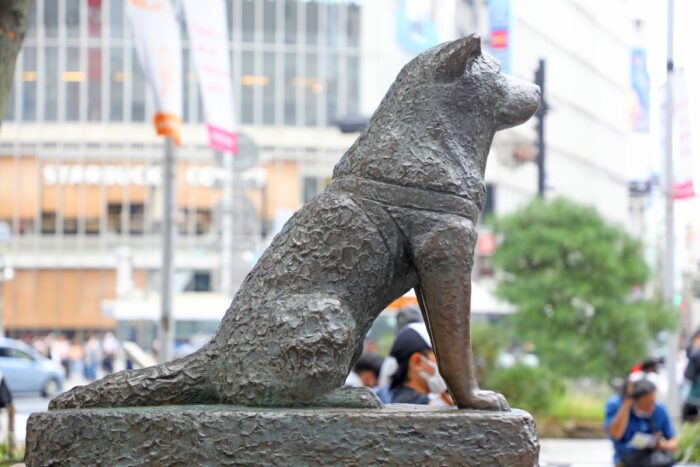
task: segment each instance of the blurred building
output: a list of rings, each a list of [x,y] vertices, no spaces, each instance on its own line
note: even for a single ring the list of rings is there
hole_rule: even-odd
[[[236,119],[257,148],[257,155],[237,175],[234,216],[235,280],[240,281],[269,237],[294,210],[326,186],[336,161],[356,137],[336,130],[337,119],[371,114],[404,63],[433,45],[477,30],[488,47],[493,39],[489,28],[490,14],[499,13],[507,34],[496,37],[507,49],[500,56],[506,72],[532,81],[539,58],[547,60],[547,95],[551,109],[547,118],[548,196],[563,195],[597,207],[608,219],[625,224],[627,217],[627,185],[623,155],[629,127],[629,58],[632,24],[621,0],[601,2],[526,0],[369,0],[228,0],[227,4]],[[118,307],[112,299],[151,301],[159,285],[160,171],[162,144],[152,130],[153,102],[134,49],[123,0],[36,0],[32,24],[17,63],[15,83],[0,139],[0,251],[16,273],[3,287],[5,323],[10,333],[112,329],[116,322],[105,312]],[[177,279],[179,291],[216,292],[219,286],[221,232],[219,228],[222,171],[220,158],[209,149],[186,30],[182,28],[185,76],[183,145],[178,152],[178,207]],[[533,123],[497,135],[486,174],[488,198],[485,215],[508,212],[529,201],[537,191]],[[495,240],[484,231],[479,241],[480,269],[487,276]]]
[[[155,136],[151,121],[154,103],[137,58],[123,0],[36,0],[31,25],[17,62],[14,88],[0,138],[0,253],[15,270],[14,279],[3,283],[4,322],[9,333],[114,329],[115,321],[102,308],[119,294],[128,300],[140,295],[145,300],[159,290],[162,141]],[[268,236],[302,203],[324,188],[333,166],[354,138],[340,133],[333,124],[337,118],[358,113],[360,65],[360,5],[354,1],[265,0],[231,0],[227,4],[236,116],[241,132],[255,143],[257,156],[236,175],[234,208],[234,281],[241,282]],[[199,93],[186,30],[182,27],[185,81],[183,146],[178,150],[178,183],[179,232],[176,261],[178,291],[212,292],[219,289],[221,231],[219,227],[222,172],[220,157],[208,148]],[[117,287],[119,263],[129,262],[132,287]],[[177,329],[192,329],[184,322]]]

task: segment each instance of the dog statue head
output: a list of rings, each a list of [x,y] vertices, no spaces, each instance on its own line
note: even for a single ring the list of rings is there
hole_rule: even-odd
[[[379,109],[394,106],[387,101],[397,99],[404,103],[415,103],[414,109],[419,115],[422,108],[438,112],[449,118],[454,118],[467,126],[476,120],[481,122],[483,129],[492,128],[497,131],[521,124],[536,112],[540,103],[540,88],[529,82],[502,74],[500,65],[492,56],[481,49],[481,38],[474,34],[435,47],[418,56],[403,68]]]
[[[490,146],[495,132],[525,122],[538,108],[540,101],[540,88],[529,82],[502,74],[499,63],[481,48],[481,38],[477,35],[471,35],[432,48],[416,57],[402,69],[361,135],[336,166],[334,176],[352,175],[399,184],[457,193],[467,186],[467,192],[483,191],[483,177]]]

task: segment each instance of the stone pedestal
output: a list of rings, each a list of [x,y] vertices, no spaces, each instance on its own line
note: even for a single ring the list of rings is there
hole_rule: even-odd
[[[406,465],[537,466],[539,445],[533,419],[527,412],[516,410],[505,413],[466,411],[397,404],[375,410],[335,409],[263,409],[215,405],[63,410],[32,414],[28,421],[26,449],[27,466],[52,465],[207,465],[251,464],[284,465],[360,465],[385,464]]]

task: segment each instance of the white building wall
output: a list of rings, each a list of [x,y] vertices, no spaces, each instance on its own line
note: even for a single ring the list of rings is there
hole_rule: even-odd
[[[511,3],[514,19],[511,34],[511,74],[532,81],[540,58],[546,60],[546,95],[550,109],[546,119],[547,171],[547,197],[563,196],[595,207],[609,220],[624,225],[628,219],[628,202],[625,154],[629,124],[629,72],[632,19],[626,11],[622,0],[599,2],[528,0],[518,0]],[[513,141],[535,141],[534,118],[524,126],[501,133],[494,146],[500,157],[491,158],[486,181],[497,184],[496,205],[497,212],[507,212],[528,201],[537,189],[537,173],[533,163],[513,168],[502,162],[509,159]]]
[[[596,1],[566,0],[512,0],[511,75],[532,81],[540,58],[547,61],[547,96],[551,108],[546,120],[547,166],[548,197],[564,196],[581,203],[594,206],[607,219],[622,225],[628,223],[628,198],[625,153],[629,131],[630,87],[629,68],[633,29],[632,18],[624,0]],[[400,69],[413,55],[402,49],[397,40],[396,19],[398,2],[374,1],[363,3],[361,47],[362,61],[360,112],[371,115]],[[535,144],[534,118],[524,125],[497,134],[487,168],[486,181],[496,186],[495,205],[497,213],[507,213],[530,201],[537,191],[537,170],[534,163],[515,163],[512,154],[517,145]],[[487,2],[476,2],[477,12],[464,0],[416,2],[427,8],[438,26],[440,42],[456,38],[458,34],[481,33],[486,47],[488,40]]]

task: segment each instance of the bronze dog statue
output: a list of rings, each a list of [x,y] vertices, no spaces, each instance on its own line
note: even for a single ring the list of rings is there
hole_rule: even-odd
[[[494,132],[525,122],[539,107],[539,87],[502,74],[496,60],[481,51],[480,37],[473,35],[434,47],[405,65],[367,126],[336,166],[331,184],[290,219],[243,282],[211,342],[188,357],[141,370],[124,371],[62,394],[51,401],[50,409],[202,403],[221,403],[254,406],[322,406],[375,407],[381,404],[367,388],[341,388],[351,366],[361,353],[365,336],[377,315],[396,298],[415,287],[443,377],[459,408],[509,410],[505,399],[497,393],[479,390],[476,382],[470,338],[470,288],[477,219],[485,200],[484,171]]]

